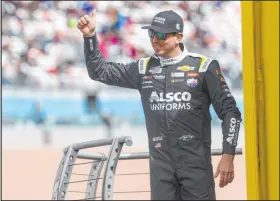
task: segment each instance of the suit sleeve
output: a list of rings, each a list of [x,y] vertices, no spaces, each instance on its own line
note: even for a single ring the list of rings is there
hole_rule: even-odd
[[[237,144],[239,134],[240,124],[242,120],[241,118],[241,114],[237,106],[236,107],[236,102],[230,91],[222,74],[221,73],[219,64],[217,60],[212,60],[205,74],[204,85],[209,96],[214,109],[218,116],[222,121],[223,143],[223,147],[222,154],[229,154],[234,155]]]
[[[139,89],[139,80],[138,61],[127,64],[118,63],[114,62],[107,62],[100,51],[96,34],[92,37],[84,37],[84,52],[88,74],[92,80],[99,81],[105,84],[135,89]]]

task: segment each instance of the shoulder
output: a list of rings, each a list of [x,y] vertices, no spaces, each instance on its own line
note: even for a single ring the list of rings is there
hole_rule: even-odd
[[[147,58],[142,58],[138,60],[138,68],[139,74],[145,74],[147,66],[151,58],[152,57],[145,57]]]
[[[139,74],[145,74],[147,66],[151,58],[152,57],[148,57],[144,58],[140,58],[139,60],[129,62],[124,64],[126,67],[136,69],[134,70],[138,69]]]
[[[214,59],[201,54],[193,53],[189,52],[188,55],[188,56],[192,57],[197,60],[198,60],[199,65],[199,69],[198,72],[202,73],[207,71],[212,64],[217,63],[218,63],[217,60]]]

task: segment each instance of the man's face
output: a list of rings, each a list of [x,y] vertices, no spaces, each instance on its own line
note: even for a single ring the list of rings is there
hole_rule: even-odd
[[[168,56],[170,52],[172,52],[175,48],[177,44],[179,44],[181,37],[179,34],[175,33],[161,34],[163,33],[154,32],[153,30],[149,30],[149,35],[151,42],[153,48],[155,53],[157,56],[166,57]],[[159,39],[160,38],[162,39]]]

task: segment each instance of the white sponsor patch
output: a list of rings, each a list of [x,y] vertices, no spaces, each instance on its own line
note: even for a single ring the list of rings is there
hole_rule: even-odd
[[[198,80],[193,78],[187,80],[187,85],[191,87],[196,87],[198,83]]]
[[[165,76],[163,75],[154,75],[154,78],[157,79],[162,80],[160,79],[165,79]]]
[[[138,65],[139,74],[145,74],[148,61],[149,61],[150,57],[148,58],[143,58],[139,60]]]
[[[162,69],[159,65],[158,67],[154,67],[149,70],[150,73],[155,74],[160,74],[162,71]]]
[[[140,59],[139,62],[139,73],[141,74],[145,74],[145,69],[144,65],[145,63],[145,59]]]
[[[158,137],[154,137],[153,136],[152,141],[157,142],[158,141],[162,141],[163,140],[163,136],[156,136]]]
[[[153,86],[151,85],[146,85],[142,87],[144,89],[149,88],[153,88]]]
[[[171,77],[184,77],[184,72],[172,72],[171,75]]]
[[[205,58],[202,58],[199,70],[199,72],[206,72],[208,68],[208,67],[213,60],[214,59],[207,58],[203,57]]]
[[[150,80],[148,81],[143,81],[143,84],[150,84],[154,83]]]

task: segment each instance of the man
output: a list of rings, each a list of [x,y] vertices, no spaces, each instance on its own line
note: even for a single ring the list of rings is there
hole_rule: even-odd
[[[183,36],[183,19],[173,11],[164,11],[157,14],[153,19],[151,26],[143,27],[147,29],[155,54],[148,58],[143,58],[134,63],[124,64],[104,61],[99,49],[95,31],[96,27],[96,13],[94,9],[91,17],[86,15],[80,18],[77,27],[84,35],[84,50],[89,78],[110,85],[138,89],[140,93],[146,120],[146,126],[148,134],[150,157],[150,174],[151,196],[152,200],[179,200],[216,199],[211,157],[211,119],[209,108],[211,103],[222,122],[223,138],[223,153],[215,175],[216,178],[220,173],[220,181],[219,186],[223,187],[232,182],[234,177],[234,169],[233,162],[238,138],[241,115],[222,75],[220,71],[219,63],[215,60],[204,56],[187,52],[184,45],[180,42]]]

